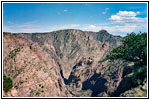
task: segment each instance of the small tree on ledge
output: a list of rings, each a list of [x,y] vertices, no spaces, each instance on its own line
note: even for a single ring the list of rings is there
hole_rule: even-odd
[[[8,77],[4,75],[3,78],[3,89],[6,93],[7,92],[13,87],[13,83],[10,77]]]

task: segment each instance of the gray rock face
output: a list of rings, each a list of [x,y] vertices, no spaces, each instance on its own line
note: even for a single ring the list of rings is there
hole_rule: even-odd
[[[146,97],[147,95],[147,87],[146,78],[145,81],[144,80],[143,85],[140,85],[136,87],[126,91],[125,92],[120,94],[121,97]]]
[[[97,36],[96,39],[102,42],[107,42],[111,45],[113,46],[117,46],[121,44],[122,37],[118,36],[114,36],[110,34],[105,30],[100,30],[102,31],[97,32]]]
[[[19,34],[4,34],[3,41],[3,56],[4,64],[3,68],[4,70],[4,74],[12,78],[14,87],[7,93],[3,93],[7,96],[32,97],[86,97],[90,97],[90,96],[94,97],[99,96],[105,97],[112,96],[112,94],[117,88],[122,80],[124,76],[124,69],[127,65],[127,63],[120,60],[109,61],[109,60],[105,61],[106,56],[108,55],[113,47],[120,45],[122,38],[118,36],[114,36],[108,33],[107,31],[103,30],[99,32],[89,32],[78,30],[71,29],[67,30],[61,30],[52,32],[42,33],[35,33],[29,34],[25,33]],[[133,96],[131,91],[119,96]],[[143,85],[142,89],[146,89],[146,85]]]
[[[137,97],[135,95],[135,91],[131,90],[128,90],[130,91],[126,91],[126,92],[119,95],[122,97]]]
[[[142,87],[143,90],[147,90],[147,84],[145,83]]]

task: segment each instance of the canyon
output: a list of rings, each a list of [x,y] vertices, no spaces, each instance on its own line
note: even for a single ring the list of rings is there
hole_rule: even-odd
[[[125,90],[126,86],[130,84],[130,80],[129,76],[132,74],[128,66],[131,66],[133,64],[126,61],[120,59],[116,60],[106,60],[106,58],[111,52],[112,48],[121,45],[122,37],[109,34],[106,30],[102,30],[98,32],[85,31],[73,29],[67,29],[65,30],[60,30],[51,32],[39,33],[3,33],[3,74],[10,77],[13,81],[13,87],[10,91],[6,92],[3,91],[3,96],[6,97],[108,97],[129,96],[133,97],[138,95],[139,88],[137,87],[133,89],[132,95],[127,91],[131,91],[131,89]],[[145,82],[144,85],[140,87],[146,90],[145,86]]]

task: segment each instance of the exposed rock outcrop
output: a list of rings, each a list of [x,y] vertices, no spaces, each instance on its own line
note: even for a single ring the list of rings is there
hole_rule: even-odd
[[[4,74],[10,77],[13,81],[13,88],[8,93],[4,92],[4,96],[32,97],[81,97],[79,96],[86,97],[94,96],[105,97],[111,96],[116,90],[119,86],[123,79],[125,75],[131,73],[129,69],[125,69],[128,63],[121,60],[116,60],[112,61],[108,60],[105,61],[106,57],[111,51],[112,47],[120,45],[122,38],[118,36],[114,36],[110,34],[104,30],[97,32],[89,32],[78,30],[70,29],[68,30],[61,30],[52,32],[44,33],[38,33],[26,34],[28,33],[10,34],[12,33],[6,34],[4,32],[3,39],[3,70]],[[125,94],[116,94],[119,96],[123,96],[127,94],[123,92],[121,92]]]

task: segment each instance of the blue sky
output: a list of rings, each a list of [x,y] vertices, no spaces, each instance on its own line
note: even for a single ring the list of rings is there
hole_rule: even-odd
[[[140,32],[138,31],[146,32],[147,30],[147,4],[145,3],[3,3],[3,31],[12,32],[31,32],[29,33],[36,32],[48,32],[63,29],[80,29],[86,31],[95,31],[95,32],[99,31],[103,29],[107,30],[111,34],[124,36],[126,33],[135,32]]]

